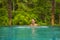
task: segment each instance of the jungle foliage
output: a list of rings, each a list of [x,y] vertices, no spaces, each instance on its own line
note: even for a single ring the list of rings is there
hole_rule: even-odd
[[[34,18],[35,19],[37,24],[42,25],[51,25],[51,21],[52,7],[52,0],[11,0],[11,4],[10,7],[11,5],[12,18],[12,25],[29,25],[31,23],[31,19]],[[0,26],[3,25],[9,25],[9,18],[8,15],[9,17],[8,12],[8,6],[9,8],[8,3],[9,0],[0,0]],[[54,18],[55,16],[54,21],[54,25],[60,25],[60,0],[55,0],[55,9]]]

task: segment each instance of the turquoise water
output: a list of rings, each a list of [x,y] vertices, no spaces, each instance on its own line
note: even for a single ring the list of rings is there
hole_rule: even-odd
[[[45,26],[33,27],[25,26],[27,27],[23,26],[17,26],[13,27],[14,26],[10,27],[0,27],[0,40],[60,40],[60,27],[50,27],[52,26],[48,27],[50,26]]]

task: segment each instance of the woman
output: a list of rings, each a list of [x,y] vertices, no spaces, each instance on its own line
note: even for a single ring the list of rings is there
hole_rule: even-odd
[[[37,22],[33,19],[32,18],[30,26],[37,26],[39,25],[35,23]]]
[[[31,22],[30,26],[32,27],[32,36],[35,36],[35,27],[39,25],[37,24],[36,23],[35,19],[32,19]]]

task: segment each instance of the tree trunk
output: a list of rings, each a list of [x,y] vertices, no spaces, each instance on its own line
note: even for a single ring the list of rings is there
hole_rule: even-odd
[[[12,25],[12,14],[11,10],[12,10],[11,0],[8,0],[8,13],[9,21],[9,25]]]
[[[60,24],[60,13],[59,15],[59,26]]]
[[[55,17],[54,19],[55,9],[55,0],[52,0],[52,12],[51,17],[51,21],[52,27],[54,25],[54,21]]]

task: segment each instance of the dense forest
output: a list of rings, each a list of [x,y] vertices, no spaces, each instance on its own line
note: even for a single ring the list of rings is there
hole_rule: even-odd
[[[42,25],[60,25],[60,0],[0,0],[0,26],[5,25],[5,26],[10,25],[29,25],[31,23],[31,19],[35,18],[33,19],[35,19],[37,24]]]

